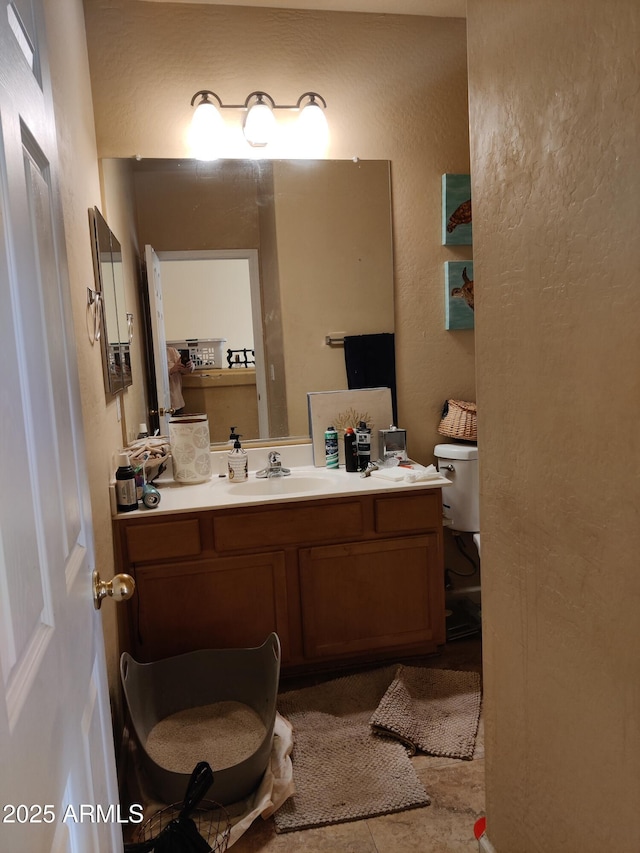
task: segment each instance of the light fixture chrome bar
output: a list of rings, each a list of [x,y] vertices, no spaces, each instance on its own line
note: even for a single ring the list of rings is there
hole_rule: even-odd
[[[255,97],[257,101],[261,101],[267,100],[272,109],[293,110],[301,110],[305,98],[309,98],[309,103],[320,105],[326,110],[327,106],[326,100],[322,96],[315,92],[305,92],[300,96],[295,104],[279,104],[266,92],[259,90],[250,93],[245,100],[243,104],[224,104],[219,96],[214,92],[210,90],[199,90],[193,96],[190,103],[193,108],[198,97],[202,98],[202,102],[209,101],[209,95],[216,100],[218,108],[225,109],[248,110],[251,105],[251,100]]]

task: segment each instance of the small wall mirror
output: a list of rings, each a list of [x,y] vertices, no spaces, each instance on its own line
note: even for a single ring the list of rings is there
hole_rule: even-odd
[[[100,336],[102,352],[105,389],[108,394],[114,395],[132,384],[130,353],[130,325],[125,305],[123,271],[121,246],[97,207],[89,210],[89,214],[94,264],[95,289],[100,295]]]

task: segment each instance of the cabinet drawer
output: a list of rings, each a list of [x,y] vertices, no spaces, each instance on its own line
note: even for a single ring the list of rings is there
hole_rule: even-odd
[[[375,500],[375,528],[377,533],[390,534],[441,528],[442,524],[442,505],[441,490],[437,489],[426,493],[389,498],[382,497]]]
[[[199,519],[195,518],[184,519],[144,524],[137,524],[126,527],[125,534],[126,547],[129,561],[133,563],[197,556],[202,552],[202,546]]]
[[[298,506],[294,504],[281,508],[257,512],[240,512],[228,515],[213,517],[215,548],[220,551],[234,551],[253,548],[280,547],[288,545],[305,544],[335,540],[357,538],[363,534],[363,516],[361,503],[357,501],[328,505]]]

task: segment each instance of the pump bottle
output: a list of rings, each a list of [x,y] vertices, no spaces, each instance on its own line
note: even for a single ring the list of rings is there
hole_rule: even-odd
[[[127,512],[137,510],[138,504],[136,485],[135,472],[130,463],[129,455],[125,452],[118,454],[117,458],[118,464],[118,468],[115,475],[116,500],[118,512]]]
[[[248,457],[246,452],[241,446],[240,439],[241,435],[236,435],[233,448],[228,455],[228,476],[230,481],[235,482],[242,482],[248,480]]]

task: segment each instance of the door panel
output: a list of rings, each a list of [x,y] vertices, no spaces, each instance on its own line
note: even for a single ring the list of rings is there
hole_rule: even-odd
[[[0,13],[0,339],[4,351],[0,390],[0,666],[0,807],[0,849],[19,851],[68,850],[85,853],[122,850],[122,826],[115,821],[63,820],[67,808],[86,804],[117,805],[118,801],[101,625],[91,597],[92,531],[84,461],[78,382],[61,208],[57,188],[57,149],[48,71],[40,61],[39,39],[44,39],[42,0],[16,0]]]
[[[435,533],[420,536],[301,549],[299,553],[302,620],[305,657],[310,659],[353,654],[413,645],[434,646],[438,640],[436,628],[432,621],[433,606],[431,589],[437,546]]]

